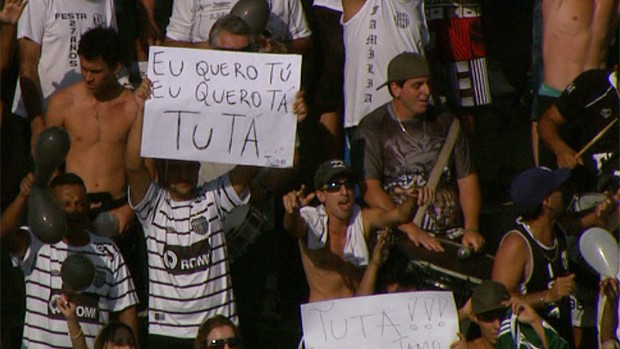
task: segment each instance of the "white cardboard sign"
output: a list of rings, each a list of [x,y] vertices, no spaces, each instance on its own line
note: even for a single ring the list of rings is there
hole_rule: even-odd
[[[150,47],[148,75],[153,85],[153,92],[145,107],[142,146],[142,156],[147,157],[205,161],[233,164],[242,164],[272,167],[292,167],[296,125],[296,118],[292,111],[295,94],[300,88],[301,56],[163,47]]]
[[[452,292],[446,291],[421,291],[417,292],[400,293],[341,299],[311,303],[301,305],[305,349],[345,349],[349,348],[362,349],[393,348],[398,349],[448,349],[451,343],[457,340],[458,324],[458,316]]]

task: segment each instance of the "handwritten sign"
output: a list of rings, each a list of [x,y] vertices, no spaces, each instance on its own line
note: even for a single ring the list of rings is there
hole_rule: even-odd
[[[305,304],[301,306],[305,349],[340,349],[345,348],[368,349],[384,348],[407,349],[448,349],[450,344],[457,340],[458,324],[458,316],[452,293],[444,291],[422,291],[418,292],[401,293],[342,299]]]
[[[142,146],[142,156],[147,157],[217,162],[221,163],[254,165],[272,167],[292,167],[296,125],[296,118],[291,109],[300,84],[301,55],[283,55],[162,47],[150,47],[148,75],[153,85],[153,92],[145,107]]]

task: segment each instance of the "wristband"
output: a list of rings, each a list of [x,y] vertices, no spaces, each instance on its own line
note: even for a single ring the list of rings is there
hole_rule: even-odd
[[[80,327],[80,330],[78,334],[74,336],[72,335],[70,335],[71,339],[77,339],[83,336],[84,335],[82,330]]]
[[[478,228],[467,228],[469,229],[465,229],[464,233],[471,232],[480,233]]]

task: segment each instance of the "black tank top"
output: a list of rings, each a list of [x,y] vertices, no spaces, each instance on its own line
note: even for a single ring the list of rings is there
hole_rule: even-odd
[[[565,234],[561,227],[555,222],[553,226],[554,236],[554,246],[551,248],[544,248],[531,234],[528,226],[518,218],[516,226],[514,231],[520,234],[528,244],[528,248],[531,253],[530,257],[531,273],[528,280],[520,285],[520,290],[521,294],[529,294],[549,289],[552,287],[554,280],[557,276],[564,276],[569,274],[566,238]],[[556,329],[561,336],[566,339],[568,343],[573,343],[571,318],[569,297],[564,297],[561,301],[547,305],[543,310],[538,309],[541,316]]]

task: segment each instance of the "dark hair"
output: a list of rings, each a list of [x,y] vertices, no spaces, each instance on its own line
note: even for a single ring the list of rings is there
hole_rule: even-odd
[[[217,20],[212,27],[209,33],[209,46],[215,49],[219,48],[219,36],[221,32],[226,32],[235,35],[243,35],[248,37],[250,46],[255,45],[255,36],[250,26],[238,16],[230,14],[222,17]]]
[[[113,320],[108,323],[101,329],[99,333],[96,337],[94,343],[93,349],[105,349],[107,343],[111,341],[113,336],[118,329],[124,328],[128,330],[131,334],[137,347],[136,337],[131,327],[124,323],[119,321]]]
[[[398,86],[402,88],[404,85],[406,81],[407,80],[399,80],[397,81],[393,81],[389,82],[387,86],[389,94],[393,98],[395,97],[391,89],[391,83],[395,83]]]
[[[85,184],[81,177],[74,173],[62,173],[53,178],[50,184],[50,188],[54,188],[60,185],[79,185],[85,188]]]
[[[532,209],[523,212],[519,212],[519,214],[523,219],[530,220],[538,218],[542,213],[543,212],[543,208],[542,203]]]
[[[112,28],[96,27],[82,34],[78,49],[78,54],[87,60],[93,60],[99,58],[103,59],[107,66],[113,69],[117,64],[122,62],[122,51],[120,47],[119,37],[116,31]]]
[[[201,325],[198,331],[195,342],[195,349],[203,349],[205,346],[205,342],[208,335],[213,329],[219,327],[223,326],[227,326],[233,329],[235,336],[241,340],[241,334],[237,326],[228,318],[222,315],[217,314],[211,317],[204,321]]]

